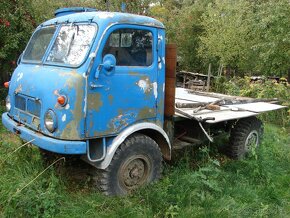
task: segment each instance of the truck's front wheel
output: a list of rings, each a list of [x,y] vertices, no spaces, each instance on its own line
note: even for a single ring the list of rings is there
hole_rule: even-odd
[[[140,134],[134,134],[128,138],[120,145],[113,158],[110,164],[106,169],[101,171],[101,175],[98,180],[101,191],[107,195],[124,195],[129,193],[134,190],[151,182],[155,181],[159,179],[161,175],[162,163],[162,155],[160,150],[157,144],[154,140],[147,136]]]

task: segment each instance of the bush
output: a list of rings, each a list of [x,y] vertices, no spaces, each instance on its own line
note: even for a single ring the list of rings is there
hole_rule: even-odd
[[[18,1],[1,1],[0,4],[0,67],[0,79],[1,85],[10,79],[11,73],[16,66],[16,63],[19,56],[24,49],[27,42],[32,32],[36,25],[33,15],[33,10],[30,1],[24,0],[20,0]]]
[[[6,89],[3,88],[0,88],[0,106],[5,104],[5,99],[8,93],[8,89],[4,88]]]
[[[219,92],[226,94],[238,96],[242,96],[256,98],[278,98],[281,104],[287,106],[288,108],[271,112],[266,113],[261,115],[261,117],[264,121],[273,123],[281,125],[285,127],[290,125],[290,112],[289,108],[290,104],[289,100],[290,98],[290,86],[272,81],[267,81],[263,83],[255,83],[251,82],[249,77],[242,78],[238,77],[235,77],[228,81],[226,81],[225,77],[218,77],[215,82],[213,87],[214,91]]]

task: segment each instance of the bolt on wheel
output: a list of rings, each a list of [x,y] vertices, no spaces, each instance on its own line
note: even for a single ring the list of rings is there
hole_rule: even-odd
[[[258,145],[258,141],[259,135],[257,131],[258,130],[255,130],[251,131],[246,139],[245,144],[245,152],[247,152],[251,151],[251,150],[256,148]]]
[[[147,182],[149,173],[151,171],[151,167],[149,159],[145,156],[141,155],[137,155],[128,159],[121,167],[118,175],[120,180],[121,184],[125,189],[130,190],[136,189],[136,188],[141,186]]]

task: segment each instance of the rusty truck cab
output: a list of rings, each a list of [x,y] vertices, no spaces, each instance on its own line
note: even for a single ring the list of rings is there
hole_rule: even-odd
[[[152,18],[124,13],[98,12],[92,9],[79,8],[77,9],[61,9],[56,12],[56,17],[41,24],[33,34],[25,50],[22,55],[9,83],[9,93],[7,99],[7,112],[2,115],[3,124],[11,131],[17,133],[23,139],[47,151],[64,154],[81,154],[88,161],[103,169],[107,167],[120,143],[134,132],[143,131],[162,142],[161,149],[165,157],[170,158],[170,142],[163,128],[165,56],[165,33],[163,24]]]

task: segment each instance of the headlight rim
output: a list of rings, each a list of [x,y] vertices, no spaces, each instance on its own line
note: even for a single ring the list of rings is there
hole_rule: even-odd
[[[5,105],[7,113],[8,112],[10,112],[11,108],[11,99],[9,95],[7,95],[5,101]]]
[[[57,118],[56,114],[52,109],[48,109],[45,114],[44,117],[44,124],[47,130],[51,133],[55,132],[55,131],[57,128]],[[52,119],[52,127],[50,128],[47,124],[47,116],[50,115]]]

